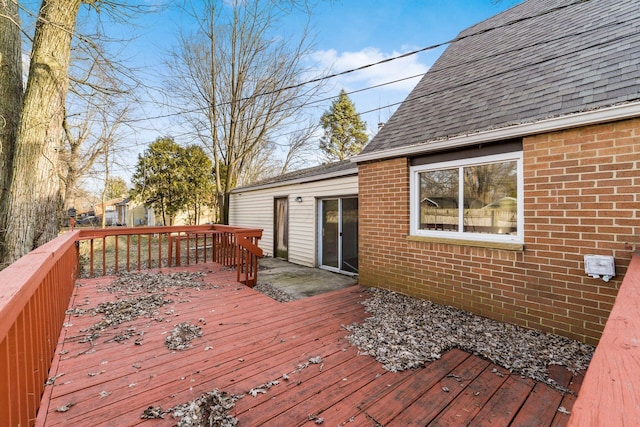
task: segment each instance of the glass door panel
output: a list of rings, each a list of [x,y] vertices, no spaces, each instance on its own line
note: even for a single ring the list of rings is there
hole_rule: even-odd
[[[274,249],[275,257],[288,260],[288,198],[275,198],[275,213],[274,236]]]
[[[322,240],[322,255],[321,264],[327,266],[337,268],[339,267],[338,259],[339,259],[338,247],[339,239],[339,220],[338,199],[334,200],[322,200],[322,222],[321,226]]]
[[[347,198],[341,200],[342,204],[341,208],[341,233],[342,249],[341,254],[342,262],[341,269],[347,272],[358,273],[358,198]]]

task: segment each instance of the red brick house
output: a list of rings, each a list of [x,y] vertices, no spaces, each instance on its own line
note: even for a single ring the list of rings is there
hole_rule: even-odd
[[[529,0],[461,32],[362,153],[354,158],[359,170],[359,269],[361,285],[385,288],[471,311],[477,314],[593,343],[598,341],[635,247],[640,246],[640,3],[636,0]],[[615,262],[615,275],[585,273],[585,256],[596,255]],[[590,257],[597,267],[601,257]]]

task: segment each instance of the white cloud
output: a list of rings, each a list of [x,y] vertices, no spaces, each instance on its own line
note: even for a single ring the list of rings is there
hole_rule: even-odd
[[[343,87],[348,91],[389,83],[408,77],[426,73],[429,67],[425,64],[418,62],[418,55],[410,55],[410,56],[376,65],[335,78],[336,86]],[[339,53],[334,49],[313,52],[310,59],[315,62],[320,69],[331,69],[333,74],[357,68],[399,56],[403,53],[395,51],[388,53],[381,52],[378,48],[368,47],[356,52],[345,52]],[[418,77],[413,79],[405,80],[383,86],[375,90],[409,92],[419,80]]]

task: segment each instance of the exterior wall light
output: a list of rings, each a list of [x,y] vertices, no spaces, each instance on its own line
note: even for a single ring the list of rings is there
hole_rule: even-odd
[[[296,202],[301,203],[303,200],[301,196],[297,196],[295,199]]]

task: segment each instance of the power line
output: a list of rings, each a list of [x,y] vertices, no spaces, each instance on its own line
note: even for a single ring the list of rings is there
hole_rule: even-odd
[[[183,115],[202,112],[207,110],[207,107],[199,107],[174,113],[170,113],[149,117],[125,120],[124,123],[132,123],[160,119],[183,116]],[[364,92],[370,90],[375,89],[394,84],[413,79],[424,76],[425,73],[422,73],[396,79],[391,81],[373,85],[347,92],[348,95]],[[337,98],[337,95],[311,101],[305,104],[305,107],[333,100]],[[297,107],[287,107],[279,110],[280,112],[299,108]],[[249,100],[252,98],[245,98],[245,100]]]
[[[451,70],[458,67],[465,66],[481,61],[483,61],[512,53],[547,44],[564,40],[568,38],[579,37],[591,32],[601,30],[604,28],[622,25],[637,20],[636,18],[614,22],[597,27],[564,35],[553,39],[536,42],[522,47],[507,50],[494,54],[485,56],[446,67],[431,71],[433,74]],[[385,109],[398,106],[404,102],[410,102],[428,96],[450,90],[457,87],[470,85],[486,79],[496,77],[493,75],[488,77],[484,77],[463,83],[457,82],[453,85],[436,91],[432,91],[415,97],[408,97],[402,101],[382,106],[359,113],[360,115],[371,113]],[[613,39],[598,42],[585,47],[579,50],[573,51],[547,58],[538,62],[525,64],[521,66],[505,70],[498,74],[505,74],[532,66],[539,65],[546,62],[583,51],[594,47],[603,46],[620,40],[633,35],[623,35]],[[419,74],[356,90],[348,93],[351,94],[360,92],[399,82],[405,80],[422,76],[424,74]],[[171,137],[178,138],[189,135],[194,135],[194,131],[188,131],[178,134],[170,135]],[[116,151],[125,151],[133,147],[147,146],[147,142],[140,144],[135,144],[126,148],[122,147]],[[282,133],[271,139],[275,140],[294,133],[297,130],[286,133]],[[317,103],[337,98],[335,97],[331,97],[317,101],[312,102]]]
[[[554,12],[570,7],[574,5],[587,2],[592,0],[575,0],[574,2],[545,10],[533,15],[509,21],[503,24],[477,31],[467,35],[457,37],[448,41],[438,43],[412,51],[401,54],[397,56],[384,59],[379,61],[325,76],[309,80],[305,82],[287,86],[271,91],[264,92],[251,97],[243,98],[239,99],[238,102],[250,99],[254,97],[263,96],[276,93],[287,90],[298,88],[311,83],[316,83],[333,78],[345,75],[390,62],[418,54],[426,51],[433,50],[446,45],[461,41],[465,39],[489,32],[498,29],[506,27],[525,21],[547,15]]]
[[[474,63],[503,56],[512,53],[547,44],[564,40],[570,38],[582,36],[590,32],[602,30],[604,28],[622,25],[635,20],[636,18],[628,20],[615,22],[597,27],[564,35],[556,38],[537,42],[520,47],[503,51],[495,54],[488,55],[468,61],[464,61],[454,65],[440,68],[436,70],[431,70],[432,74],[448,71],[463,66],[467,66]],[[387,85],[397,83],[406,80],[423,76],[425,73],[421,73],[388,82],[351,91],[347,93],[349,95],[381,87]],[[400,105],[403,101],[360,112],[360,114],[367,114]],[[333,96],[309,103],[308,105],[315,104],[334,99],[338,96]],[[194,133],[192,132],[185,132],[184,133],[173,135],[177,137],[184,136]],[[580,51],[573,51],[562,55],[557,56],[554,58],[573,54]],[[609,43],[615,40],[609,40],[601,43],[604,44]],[[599,44],[589,46],[583,49],[595,47]],[[287,133],[279,135],[279,137],[288,135]]]
[[[241,98],[234,101],[227,101],[216,104],[216,108],[236,102],[248,101],[259,97],[274,94],[288,90],[296,89],[312,83],[317,83],[334,78],[350,74],[376,66],[388,63],[424,52],[432,50],[498,29],[503,28],[532,19],[547,15],[574,5],[590,1],[592,0],[575,0],[574,2],[564,5],[557,6],[540,12],[536,14],[509,21],[502,24],[457,37],[444,42],[441,42],[372,63],[367,64],[357,67],[324,76],[311,79],[295,84]],[[195,113],[206,110],[209,107],[200,107],[175,113],[171,113],[140,119],[132,119],[128,123],[182,116],[180,115]],[[360,91],[368,90],[371,88],[365,88]]]
[[[323,79],[335,77],[346,74],[401,58],[427,50],[463,40],[476,35],[483,34],[494,29],[500,28],[537,17],[546,15],[553,12],[588,0],[580,0],[573,3],[548,10],[532,16],[512,21],[501,25],[462,36],[447,42],[434,45],[381,61],[324,77]],[[602,25],[598,27],[572,33],[554,39],[535,42],[526,46],[504,51],[472,60],[462,62],[449,67],[430,71],[435,73],[493,58],[515,52],[573,37],[580,36],[610,26],[618,26],[638,19],[636,18]],[[387,108],[395,107],[405,102],[409,102],[457,87],[469,85],[483,80],[490,77],[485,77],[462,83],[457,83],[452,86],[413,97],[408,97],[403,101],[390,104],[365,111],[359,114],[367,114]],[[599,46],[614,42],[630,36],[627,35],[596,43],[562,55],[557,55],[543,60],[502,71],[500,75],[528,67],[538,65],[559,58]],[[348,92],[351,94],[373,89],[401,81],[419,77],[424,74],[420,74]],[[336,98],[335,96],[309,103],[314,104]],[[177,114],[169,114],[161,117],[173,117],[188,113],[182,112]],[[185,132],[177,136],[193,135],[193,132]],[[310,83],[319,79],[315,79],[299,84],[301,85]],[[198,112],[204,109],[194,109],[189,112]],[[284,133],[274,138],[277,139],[288,134]],[[254,95],[254,97],[262,96],[268,93]],[[154,119],[150,117],[139,121]],[[252,96],[242,99],[251,100]],[[282,88],[278,90],[286,90],[289,88]],[[133,146],[141,146],[137,144]]]

